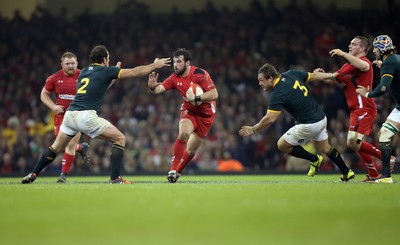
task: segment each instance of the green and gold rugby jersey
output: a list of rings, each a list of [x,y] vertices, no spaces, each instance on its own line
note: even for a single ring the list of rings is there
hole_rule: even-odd
[[[83,69],[80,74],[78,78],[77,88],[77,92],[73,101],[69,106],[68,111],[94,110],[98,111],[103,101],[106,92],[108,87],[113,79],[118,79],[120,74],[121,68],[113,66],[104,66],[92,64]]]
[[[308,124],[315,123],[321,120],[325,117],[325,114],[319,106],[318,102],[315,99],[306,83],[309,79],[309,72],[290,70],[283,73],[275,80],[274,85],[269,98],[268,112],[280,112],[283,108],[291,114],[296,124]]]
[[[400,109],[400,55],[396,54],[391,54],[385,59],[384,60],[381,66],[380,73],[381,77],[381,81],[385,78],[389,78],[385,85],[390,87],[390,92],[393,97],[396,101],[397,104],[396,107],[399,111]]]

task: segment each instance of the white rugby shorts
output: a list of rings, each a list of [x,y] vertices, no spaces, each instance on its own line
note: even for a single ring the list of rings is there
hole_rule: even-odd
[[[92,138],[94,138],[102,134],[105,130],[111,123],[105,119],[98,116],[95,110],[85,110],[83,111],[68,111],[65,113],[63,121],[61,127],[60,125],[60,130],[66,134],[71,136],[76,135],[79,131],[87,135]]]
[[[394,108],[387,118],[387,119],[400,123],[400,111],[398,109]]]
[[[316,123],[308,124],[297,124],[289,129],[284,135],[283,137],[286,142],[293,146],[301,145],[305,144],[311,140],[316,141],[322,141],[328,139],[328,135],[326,127],[327,127],[327,119],[326,117],[320,121]]]

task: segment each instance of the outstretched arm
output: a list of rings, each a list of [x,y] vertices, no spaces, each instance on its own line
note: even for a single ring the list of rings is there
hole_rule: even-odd
[[[276,121],[280,114],[280,111],[267,111],[266,115],[256,124],[253,126],[242,126],[242,127],[239,131],[239,135],[243,137],[252,135],[253,134],[265,128],[267,128],[271,125]]]
[[[338,74],[339,73],[330,73],[318,72],[314,72],[312,73],[308,73],[310,74],[309,81],[320,81],[331,80],[335,80]]]
[[[335,84],[337,83],[336,79],[335,79],[338,74],[336,73],[328,73],[333,75],[328,79],[321,80],[324,82],[330,84]],[[314,69],[313,73],[325,73],[324,69],[320,68],[315,68],[317,69]]]
[[[164,58],[158,59],[159,58],[155,59],[154,63],[147,65],[138,66],[134,68],[126,69],[122,69],[120,73],[120,79],[134,78],[142,76],[144,76],[157,69],[160,68],[171,65],[171,58]]]
[[[378,97],[386,93],[386,91],[390,88],[392,80],[392,76],[388,74],[384,74],[381,78],[380,83],[372,92],[367,88],[359,85],[357,89],[356,88],[356,92],[362,95],[363,97],[370,98]]]
[[[370,68],[370,67],[369,63],[357,57],[350,54],[339,49],[334,49],[329,52],[329,53],[332,57],[336,55],[336,56],[340,56],[346,59],[348,62],[361,71],[365,72],[369,70]]]

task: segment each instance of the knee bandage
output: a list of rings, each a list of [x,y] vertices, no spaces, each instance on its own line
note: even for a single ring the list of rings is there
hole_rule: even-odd
[[[383,123],[381,128],[380,131],[379,142],[383,142],[382,143],[386,142],[390,142],[393,136],[398,133],[399,130],[392,124],[388,122],[384,122],[386,123]]]

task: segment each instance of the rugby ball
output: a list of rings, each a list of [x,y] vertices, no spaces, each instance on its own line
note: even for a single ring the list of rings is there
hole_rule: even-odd
[[[204,93],[204,92],[200,85],[196,84],[191,84],[189,88],[186,92],[186,96],[188,93],[188,91],[192,91],[195,96],[198,96]],[[192,104],[195,105],[199,106],[198,105],[202,104],[201,100],[200,102],[191,101],[193,102],[189,102]]]

